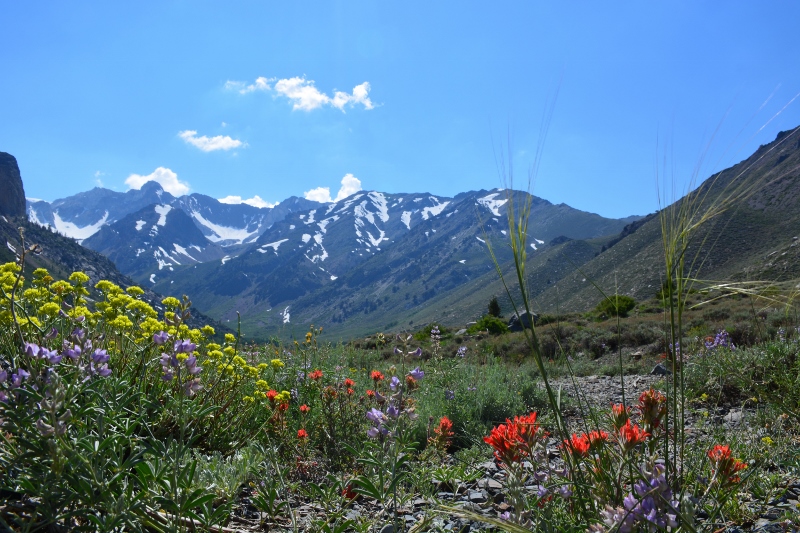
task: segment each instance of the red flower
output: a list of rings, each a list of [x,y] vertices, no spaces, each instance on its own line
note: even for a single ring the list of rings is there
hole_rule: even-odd
[[[547,433],[541,430],[541,427],[536,424],[537,413],[533,412],[528,415],[514,418],[514,420],[507,419],[505,424],[500,425],[492,429],[490,436],[484,437],[484,441],[494,449],[494,454],[497,459],[507,465],[514,462],[518,462],[533,451],[540,438],[546,437]]]
[[[642,418],[642,422],[644,426],[652,429],[658,428],[667,411],[667,399],[663,394],[651,388],[650,390],[644,392],[640,395],[637,407],[641,414]]]
[[[274,402],[278,394],[273,388],[266,393],[266,396],[270,402]]]
[[[604,431],[600,430],[595,430],[590,432],[587,436],[588,441],[590,450],[596,450],[603,446],[607,442],[608,438],[608,433]]]
[[[429,438],[429,444],[439,450],[446,451],[449,447],[454,434],[452,430],[453,424],[451,420],[448,417],[442,416],[438,424],[433,430],[436,435]]]
[[[584,457],[588,455],[590,444],[589,439],[585,433],[580,436],[573,434],[571,438],[563,441],[564,448],[576,456]]]
[[[354,393],[355,392],[354,389],[350,388],[348,388],[346,392],[347,392],[348,395],[352,396]]]
[[[651,434],[646,432],[637,425],[633,424],[628,420],[625,425],[619,429],[619,441],[624,451],[628,451],[632,449],[637,445],[645,441]]]
[[[308,436],[308,434],[306,430],[304,429],[299,429],[297,433],[297,438],[301,440],[303,440],[307,438]]]
[[[287,402],[283,402],[285,403],[280,403],[278,406],[278,410],[282,412],[283,412],[287,411],[289,407],[289,403]]]
[[[374,398],[375,394],[376,393],[372,390],[368,390],[370,389],[366,390],[366,395],[370,398]]]
[[[747,468],[747,465],[738,459],[731,457],[731,451],[728,445],[716,445],[706,453],[711,460],[714,475],[723,487],[727,487],[739,482],[741,479],[735,473]]]
[[[355,384],[355,383],[352,379],[348,378],[344,380],[344,386],[348,388],[352,388]]]
[[[323,377],[323,373],[321,370],[317,369],[308,374],[308,378],[312,380],[316,381],[322,378]]]
[[[343,488],[341,492],[341,495],[346,498],[350,500],[352,500],[358,497],[358,493],[357,493],[353,490],[352,486],[348,484],[348,485]]]
[[[438,426],[433,431],[438,435],[442,435],[448,437],[453,436],[452,428],[453,424],[451,420],[446,416],[442,416],[440,420]]]
[[[304,404],[300,406],[299,409],[301,413],[306,414],[310,411],[310,408],[305,404]]]
[[[611,423],[615,430],[619,430],[622,426],[623,427],[630,417],[630,407],[627,407],[622,404],[612,404],[611,409],[611,413],[610,417]]]
[[[418,384],[416,379],[410,375],[407,375],[405,378],[406,383],[409,390],[413,390],[417,388]]]
[[[370,375],[371,379],[376,382],[376,383],[384,380],[384,375],[380,372],[376,370],[373,370]]]

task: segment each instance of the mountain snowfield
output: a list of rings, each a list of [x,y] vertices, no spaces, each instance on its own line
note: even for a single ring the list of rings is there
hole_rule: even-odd
[[[159,293],[177,295],[188,294],[199,309],[217,319],[231,322],[238,312],[245,316],[244,329],[270,333],[302,323],[345,325],[358,313],[369,315],[371,320],[358,320],[362,324],[387,322],[379,316],[398,309],[405,313],[433,298],[439,298],[493,269],[487,253],[486,240],[499,244],[506,237],[507,190],[465,192],[452,198],[428,194],[390,193],[363,190],[339,201],[323,204],[294,196],[269,209],[241,204],[227,204],[199,193],[175,198],[156,183],[150,182],[140,189],[121,193],[99,188],[51,203],[28,200],[28,219],[72,238],[110,258],[122,272]],[[616,220],[550,203],[522,192],[513,192],[514,203],[533,202],[529,253],[541,251],[552,239],[585,239],[615,234],[637,217]],[[499,257],[507,260],[505,247],[497,246]],[[393,295],[391,307],[385,294],[387,290]]]

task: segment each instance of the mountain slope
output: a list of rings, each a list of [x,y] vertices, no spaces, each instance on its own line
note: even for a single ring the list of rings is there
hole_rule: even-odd
[[[720,216],[701,227],[687,256],[690,263],[696,258],[691,275],[708,280],[763,280],[780,282],[800,278],[800,246],[796,237],[800,236],[800,129],[780,133],[772,143],[762,146],[747,159],[709,178],[688,197],[678,201],[675,206],[702,198],[705,208],[741,192],[752,189],[749,194],[743,194]],[[664,266],[660,219],[657,215],[635,225],[635,229],[582,267],[582,271],[566,276],[558,288],[545,290],[537,301],[543,310],[550,311],[559,305],[561,309],[582,310],[592,307],[601,299],[600,294],[581,280],[590,278],[606,291],[613,293],[616,286],[620,293],[639,299],[652,297],[661,286]]]

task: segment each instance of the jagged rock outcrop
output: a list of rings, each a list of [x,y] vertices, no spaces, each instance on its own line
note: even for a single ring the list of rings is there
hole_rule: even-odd
[[[24,190],[19,168],[15,157],[10,154],[4,152],[0,152],[0,215],[10,218],[26,217],[26,203]]]

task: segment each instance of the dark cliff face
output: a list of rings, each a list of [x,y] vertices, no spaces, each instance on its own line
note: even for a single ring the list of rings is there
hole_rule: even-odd
[[[18,165],[16,159],[10,154],[4,152],[0,152],[0,215],[13,218],[26,217],[26,203],[23,185]]]

